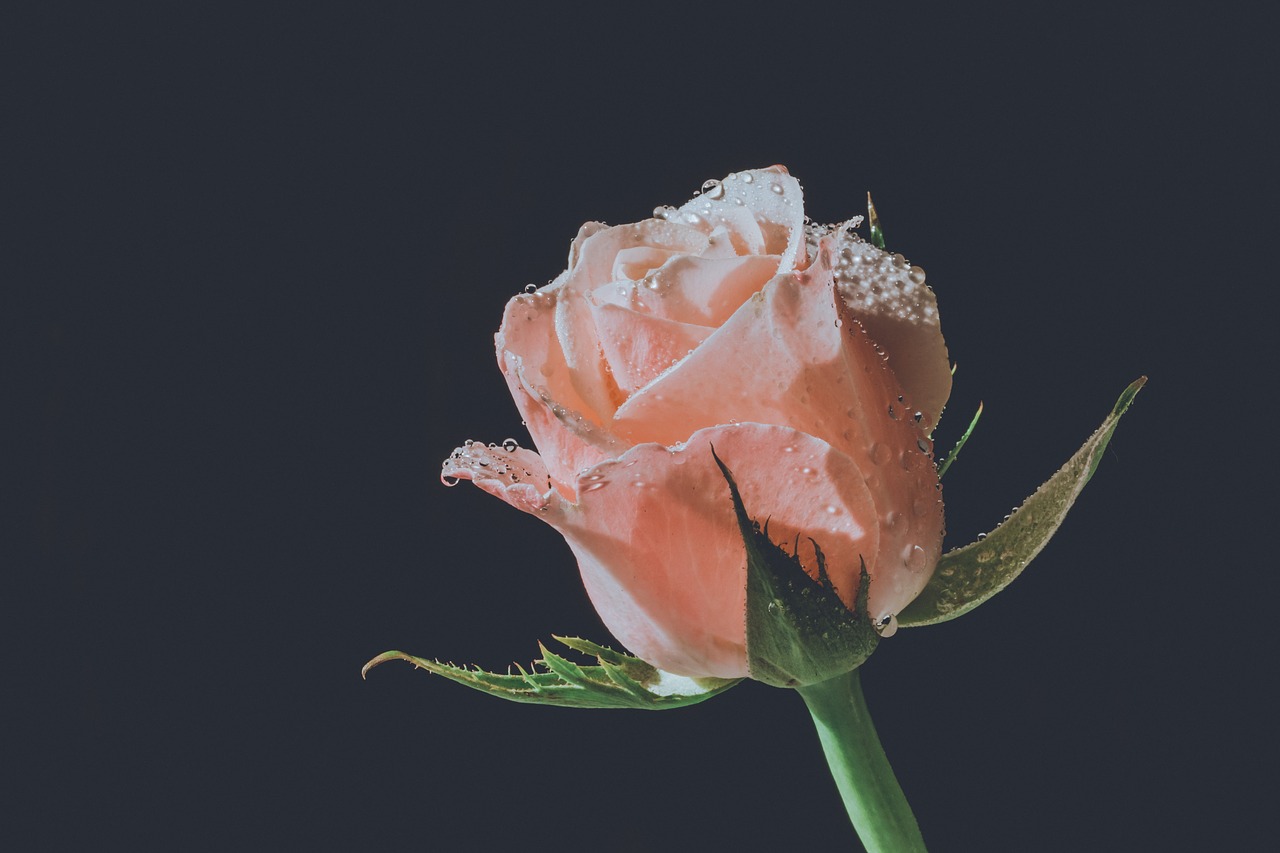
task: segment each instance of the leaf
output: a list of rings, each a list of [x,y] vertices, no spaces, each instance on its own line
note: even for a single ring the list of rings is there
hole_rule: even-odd
[[[732,474],[712,448],[713,456],[728,484],[747,555],[746,635],[749,670],[752,678],[778,687],[796,687],[818,683],[853,670],[863,663],[875,648],[880,638],[868,614],[869,575],[863,562],[854,612],[845,606],[827,574],[822,550],[812,539],[818,564],[819,581],[810,577],[797,558],[771,541],[763,528],[749,517]]]
[[[900,627],[930,625],[951,620],[978,607],[1012,582],[1044,547],[1058,528],[1095,471],[1120,419],[1147,380],[1145,376],[1135,381],[1124,391],[1103,423],[1069,461],[990,534],[975,542],[944,554],[924,591],[897,616]]]
[[[534,662],[535,670],[528,672],[518,666],[520,674],[500,674],[428,660],[399,651],[384,652],[368,662],[362,669],[362,677],[375,666],[390,660],[404,660],[415,666],[480,691],[515,702],[585,708],[633,708],[655,710],[688,706],[704,701],[738,683],[739,679],[689,678],[664,672],[639,659],[581,639],[556,637],[558,641],[569,648],[596,658],[596,665],[580,665],[550,652],[540,643],[541,659]]]

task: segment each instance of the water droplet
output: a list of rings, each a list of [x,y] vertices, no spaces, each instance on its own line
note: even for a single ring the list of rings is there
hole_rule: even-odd
[[[689,212],[685,214],[686,221],[690,224],[695,225],[699,224],[702,220],[696,213]]]
[[[912,417],[915,423],[920,423],[923,417],[923,413],[920,411],[915,411]]]
[[[876,443],[871,446],[869,453],[874,464],[879,465],[883,464],[890,459],[892,452],[888,445],[881,443]]]
[[[893,636],[897,631],[899,626],[895,614],[886,614],[879,619],[877,627],[881,638],[887,638]]]
[[[633,481],[633,486],[641,488],[645,487],[647,485],[644,481],[640,480]]]
[[[602,481],[589,484],[582,490],[585,492],[589,492],[597,490],[604,487],[607,483]]]
[[[454,487],[460,482],[460,478],[447,475],[441,475],[441,483],[447,487]]]
[[[888,407],[888,414],[891,419],[897,420],[898,417],[894,408],[891,403]]]
[[[794,446],[788,445],[789,446],[784,446],[783,451],[788,453],[795,452],[796,448]]]
[[[925,568],[927,557],[923,548],[918,545],[913,545],[904,550],[904,564],[909,570],[918,572]]]
[[[977,535],[977,541],[982,541],[986,539],[988,534],[984,532]]]
[[[926,453],[930,453],[930,447],[927,441],[921,437],[916,440],[916,445],[921,452]]]
[[[745,183],[751,183],[754,181],[754,177],[752,173],[748,172],[744,172],[741,176],[742,181]]]
[[[676,211],[673,207],[666,205],[660,205],[662,206],[655,207],[652,213],[654,218],[662,220],[668,220],[671,214]]]
[[[513,438],[506,438],[502,443],[502,449],[507,452],[512,452],[519,448],[518,442]]]
[[[920,284],[925,280],[925,273],[921,267],[917,266],[911,266],[908,276],[913,283]]]
[[[724,187],[719,180],[710,179],[703,183],[702,188],[705,197],[714,200],[721,199],[724,195]]]
[[[837,514],[839,510],[835,505],[828,505],[824,508],[828,514]]]
[[[884,517],[883,523],[886,528],[891,529],[897,525],[899,518],[899,514],[894,511],[888,511]]]
[[[807,475],[811,475],[815,473],[815,469],[811,467],[805,466],[800,469],[803,474]]]
[[[529,283],[524,286],[524,293],[529,294],[535,293],[538,289],[537,284]]]
[[[782,195],[784,191],[783,187],[777,182],[770,183],[770,189],[774,194]]]
[[[474,445],[475,441],[471,439],[464,440],[464,447],[470,447]]]

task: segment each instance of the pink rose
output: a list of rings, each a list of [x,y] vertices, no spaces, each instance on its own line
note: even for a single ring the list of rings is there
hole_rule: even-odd
[[[864,559],[870,576],[870,613],[885,624],[924,588],[939,557],[943,524],[941,496],[928,436],[950,392],[950,370],[934,297],[920,269],[863,241],[846,228],[805,225],[800,184],[781,167],[733,173],[680,208],[655,211],[657,218],[615,227],[588,222],[572,243],[567,270],[546,287],[510,300],[496,342],[499,363],[539,453],[514,446],[467,443],[443,463],[445,482],[465,479],[560,530],[577,558],[586,589],[607,627],[632,653],[673,674],[731,678],[749,675],[745,639],[745,551],[726,481],[712,459],[711,445],[732,471],[751,517],[768,521],[770,537],[790,549],[798,540],[800,560],[816,578],[813,538],[821,548],[840,598],[852,608]]]

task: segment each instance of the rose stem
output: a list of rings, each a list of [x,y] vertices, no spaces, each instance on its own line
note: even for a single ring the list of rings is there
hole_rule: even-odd
[[[867,707],[860,684],[859,669],[798,690],[813,717],[826,758],[853,825],[868,853],[909,853],[926,849],[916,821],[883,750]]]

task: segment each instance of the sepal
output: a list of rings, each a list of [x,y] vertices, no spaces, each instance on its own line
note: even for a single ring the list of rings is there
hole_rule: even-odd
[[[532,664],[528,671],[518,665],[519,674],[499,674],[416,657],[400,651],[387,651],[370,660],[362,669],[362,678],[373,667],[390,660],[404,660],[419,668],[497,697],[516,702],[584,708],[629,708],[659,710],[697,704],[734,686],[741,679],[689,678],[661,671],[642,660],[579,638],[555,637],[562,645],[596,659],[596,665],[581,665],[549,651],[539,642],[542,658]]]
[[[1012,582],[1049,541],[1097,468],[1118,422],[1147,380],[1142,376],[1125,390],[1106,419],[1070,460],[991,533],[966,546],[950,551],[942,556],[930,581],[920,595],[897,615],[899,627],[908,627],[935,624],[953,619],[978,607]]]
[[[749,672],[753,679],[775,686],[792,688],[819,683],[857,668],[871,655],[880,639],[868,613],[869,576],[864,561],[853,611],[843,603],[826,571],[825,558],[817,542],[810,540],[815,550],[819,579],[810,577],[795,554],[790,554],[770,540],[766,529],[749,517],[731,472],[712,447],[712,455],[728,484],[747,556],[746,639]]]

